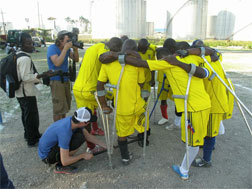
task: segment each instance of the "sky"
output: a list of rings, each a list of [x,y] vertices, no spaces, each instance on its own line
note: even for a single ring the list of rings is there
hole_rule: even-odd
[[[28,26],[33,27],[38,27],[38,6],[39,4],[40,21],[41,26],[43,24],[50,27],[53,23],[46,18],[53,17],[57,18],[56,23],[58,25],[66,25],[65,18],[69,17],[73,19],[77,19],[81,16],[83,16],[88,19],[89,19],[91,13],[90,8],[92,5],[91,0],[1,0],[0,8],[3,12],[4,20],[6,22],[12,22],[14,28],[19,29],[27,28]],[[156,28],[164,28],[166,23],[166,11],[168,10],[172,15],[188,0],[147,0],[147,21],[154,22]],[[252,18],[250,11],[252,4],[252,0],[208,0],[209,9],[208,14],[216,15],[218,10],[222,9],[226,9],[236,11],[240,11],[239,15],[240,14],[249,14],[247,19]],[[102,8],[110,10],[110,4],[113,0],[97,0],[100,1],[107,1],[107,7]],[[235,5],[238,3],[246,5],[241,9],[237,10]],[[25,22],[25,18],[29,18],[29,22]],[[0,17],[0,22],[2,22],[2,17]]]

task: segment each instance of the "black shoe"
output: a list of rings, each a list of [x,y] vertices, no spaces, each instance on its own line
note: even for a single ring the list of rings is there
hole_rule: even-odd
[[[138,136],[138,145],[141,147],[145,146],[144,145],[144,133],[140,133],[136,136]],[[146,146],[150,145],[149,144],[148,136],[147,134],[146,141]]]
[[[133,157],[133,155],[130,151],[129,154],[129,158],[127,159],[121,159],[122,163],[125,165],[129,165],[129,164]]]
[[[27,144],[29,148],[36,147],[38,146],[38,142],[27,142]]]
[[[40,138],[37,138],[31,141],[28,141],[27,139],[27,143],[28,147],[36,147],[38,145],[39,139]]]
[[[77,171],[77,167],[71,166],[63,166],[58,163],[55,165],[55,168],[54,173],[63,174],[72,174],[76,172]]]

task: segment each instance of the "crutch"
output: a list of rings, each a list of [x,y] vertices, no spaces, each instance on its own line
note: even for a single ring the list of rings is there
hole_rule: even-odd
[[[251,129],[247,122],[246,118],[244,118],[245,116],[241,108],[241,106],[246,110],[248,114],[252,117],[252,113],[249,110],[237,96],[233,90],[232,85],[230,85],[231,84],[229,80],[228,80],[230,87],[232,88],[231,90],[228,86],[223,80],[216,72],[207,60],[206,61],[205,54],[205,49],[204,47],[200,47],[201,51],[201,56],[205,62],[211,69],[213,72],[213,73],[228,90],[235,98],[239,108],[246,124],[251,135],[252,135]]]
[[[118,58],[119,63],[120,63],[122,68],[121,69],[118,81],[117,80],[117,85],[113,87],[116,87],[116,95],[114,107],[114,117],[113,121],[112,136],[112,142],[114,142],[115,133],[116,123],[117,107],[119,91],[121,79],[124,71],[125,63],[125,59],[124,61],[125,55],[119,55]],[[113,154],[113,145],[111,145],[111,151]]]
[[[162,85],[162,86],[158,95],[155,102],[151,112],[150,114],[150,118],[149,118],[150,120],[153,113],[155,110],[155,108],[158,102],[158,100],[163,90],[167,92],[170,90],[164,88],[165,81],[166,77],[165,73],[164,75]]]
[[[149,108],[151,96],[151,94],[149,94],[146,107],[145,116],[145,124],[144,135],[144,139],[143,154],[143,159],[145,163],[146,150],[146,146],[147,132],[147,124],[149,112]]]
[[[104,113],[101,107],[101,105],[98,98],[97,93],[96,91],[95,93],[95,97],[98,104],[99,113],[101,116],[102,121],[104,129],[105,141],[106,141],[107,151],[108,156],[109,160],[109,165],[112,169],[113,165],[112,164],[112,160],[111,156],[112,154],[111,149],[110,145],[111,147],[110,134],[109,129],[108,116],[106,113],[104,116]]]
[[[250,126],[242,109],[241,106],[237,100],[235,100],[240,111],[242,115],[246,125],[247,125],[247,127],[251,135],[252,135],[251,127]],[[226,71],[225,71],[223,66],[220,60],[218,60],[221,66],[224,73],[225,77],[227,80],[232,91],[235,93],[235,92],[232,85],[230,80],[227,76],[227,75]]]
[[[196,70],[196,66],[193,64],[191,64],[191,69],[189,73],[188,74],[189,78],[188,79],[186,93],[185,95],[173,95],[173,98],[184,99],[184,112],[185,130],[186,146],[186,158],[187,166],[187,170],[189,170],[189,158],[188,137],[188,125],[187,104],[189,91],[192,77],[194,74]]]
[[[153,90],[154,94],[153,97],[154,97],[153,101],[156,102],[157,95],[156,92],[156,83],[155,81],[154,88],[154,92]],[[155,125],[156,122],[156,112],[154,109],[154,118],[153,121]],[[155,70],[155,72],[156,72],[156,71]],[[156,74],[155,73],[155,75],[156,75]]]

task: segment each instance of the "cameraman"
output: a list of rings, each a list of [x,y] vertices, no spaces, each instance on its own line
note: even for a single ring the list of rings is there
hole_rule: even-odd
[[[50,78],[50,85],[52,94],[53,112],[53,117],[54,121],[61,120],[59,119],[65,118],[67,112],[70,110],[71,106],[71,94],[70,83],[69,79],[65,73],[69,72],[68,71],[68,58],[70,57],[73,61],[78,62],[79,60],[79,56],[77,47],[74,47],[71,40],[71,33],[65,30],[63,30],[58,33],[57,38],[55,42],[55,44],[49,46],[47,52],[47,58],[48,66],[50,70],[60,70],[64,73],[60,76],[55,76]]]

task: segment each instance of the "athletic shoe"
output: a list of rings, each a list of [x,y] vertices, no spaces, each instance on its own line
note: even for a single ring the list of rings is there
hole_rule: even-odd
[[[210,167],[211,166],[211,162],[208,162],[201,158],[198,158],[194,160],[192,164],[192,166],[197,167]]]
[[[96,145],[95,148],[92,149],[88,148],[87,148],[86,152],[94,154],[95,153],[96,153],[106,150],[106,149],[98,145]]]
[[[176,165],[173,165],[172,167],[173,171],[179,175],[181,179],[186,180],[190,179],[189,178],[189,175],[187,174],[182,174],[180,170],[180,166]]]
[[[130,151],[129,153],[129,159],[123,159],[121,160],[124,165],[129,165],[129,164],[133,157],[133,155]]]
[[[178,126],[173,123],[165,127],[165,129],[170,130],[176,129],[180,129],[180,126]]]
[[[56,163],[54,173],[65,174],[72,174],[76,172],[77,168],[78,167],[70,166],[64,166],[57,164]]]
[[[162,118],[162,119],[158,121],[158,125],[162,125],[168,122],[170,120],[168,119]]]
[[[91,133],[93,135],[105,136],[104,135],[104,131],[102,129],[98,128],[97,130],[93,130],[92,128]]]

